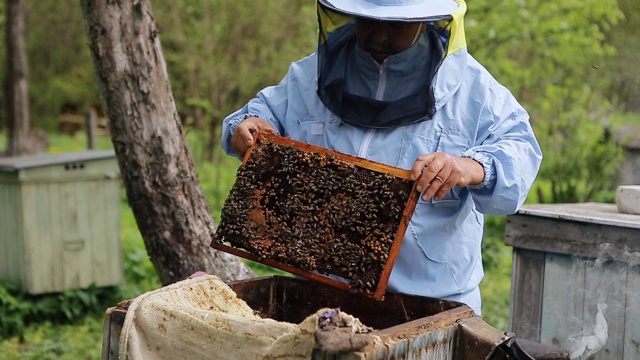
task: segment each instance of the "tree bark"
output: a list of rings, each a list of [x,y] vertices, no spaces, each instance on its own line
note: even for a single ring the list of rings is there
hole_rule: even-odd
[[[204,271],[218,276],[225,281],[243,279],[255,275],[238,257],[213,250],[210,245],[215,228],[215,223],[199,182],[185,139],[171,89],[150,0],[81,0],[88,37],[101,94],[108,116],[111,136],[128,199],[149,255],[164,286],[183,279],[197,271]]]
[[[8,124],[8,145],[5,155],[10,156],[22,155],[28,152],[29,140],[29,110],[28,87],[28,64],[25,46],[25,0],[7,0],[6,39],[7,72],[6,79],[6,104]]]

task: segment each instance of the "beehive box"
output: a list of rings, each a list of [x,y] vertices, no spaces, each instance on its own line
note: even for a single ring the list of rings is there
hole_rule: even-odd
[[[97,286],[109,286],[121,284],[124,277],[120,238],[120,181],[118,165],[113,151],[85,151],[55,154],[43,154],[4,158],[0,159],[0,279],[16,282],[25,292],[32,294],[59,292],[70,289],[85,288],[93,284]]]
[[[418,198],[409,171],[347,155],[272,134],[259,133],[238,171],[236,181],[224,205],[212,247],[298,275],[318,281],[365,296],[379,299],[383,296],[390,273]]]
[[[510,329],[524,339],[574,350],[584,359],[640,359],[640,215],[620,213],[615,204],[597,203],[567,203],[563,204],[531,204],[523,206],[517,213],[508,216],[505,234],[505,243],[513,247],[513,270],[510,306]],[[603,347],[595,354],[581,353],[580,345],[590,338],[601,339]],[[599,313],[605,318],[604,334],[596,329]]]
[[[458,302],[389,292],[382,301],[354,296],[350,292],[327,285],[299,278],[273,276],[227,283],[232,290],[259,315],[264,318],[297,324],[320,308],[338,308],[342,311],[356,317],[364,324],[374,329],[370,334],[380,337],[381,343],[370,344],[361,350],[335,353],[318,348],[313,349],[312,359],[336,360],[359,359],[381,360],[402,359],[473,359],[488,358],[502,343],[511,339],[511,335],[502,332],[486,323],[466,305]],[[129,306],[133,300],[129,300],[107,310],[104,325],[102,352],[102,360],[116,360],[123,344],[123,326],[128,313]],[[192,345],[200,349],[210,349],[213,359],[217,350],[208,341]],[[157,349],[157,358],[171,358],[171,348]],[[247,340],[238,335],[238,351],[242,351],[242,343]],[[184,323],[184,336],[188,338],[189,326]],[[166,322],[179,321],[171,316],[166,316]],[[131,346],[147,347],[146,343],[142,342]],[[164,329],[159,327],[159,333]]]

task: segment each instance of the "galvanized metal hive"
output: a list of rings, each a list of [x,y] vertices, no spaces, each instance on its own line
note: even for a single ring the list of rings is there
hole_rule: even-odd
[[[383,296],[389,276],[407,226],[416,205],[418,194],[413,188],[414,182],[409,179],[409,171],[328,150],[272,134],[259,133],[238,171],[236,179],[222,210],[221,218],[212,247],[302,276],[370,297],[379,299]]]

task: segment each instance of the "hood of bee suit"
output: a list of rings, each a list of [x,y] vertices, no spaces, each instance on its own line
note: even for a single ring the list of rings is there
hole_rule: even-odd
[[[317,10],[319,26],[318,52],[318,84],[317,93],[324,105],[334,114],[345,122],[358,126],[373,128],[389,128],[407,125],[431,119],[441,101],[437,100],[435,94],[443,92],[436,89],[436,76],[445,59],[458,52],[466,52],[466,44],[463,21],[466,8],[465,0],[317,0]],[[355,21],[356,16],[381,21],[427,22],[427,29],[410,49],[412,57],[409,61],[416,62],[428,76],[428,80],[413,93],[392,101],[379,100],[354,94],[346,90],[345,81],[347,75],[349,52],[356,44]],[[443,79],[442,83],[451,84],[453,79]],[[425,51],[414,50],[419,43]]]

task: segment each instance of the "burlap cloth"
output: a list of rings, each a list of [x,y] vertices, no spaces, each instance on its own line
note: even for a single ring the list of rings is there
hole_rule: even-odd
[[[137,360],[164,359],[231,359],[310,359],[315,343],[314,334],[318,326],[319,314],[327,309],[321,309],[298,324],[277,321],[259,316],[242,300],[238,298],[231,288],[216,276],[205,275],[176,283],[144,294],[134,299],[128,308],[120,339],[119,359]],[[360,326],[359,320],[352,318]]]

